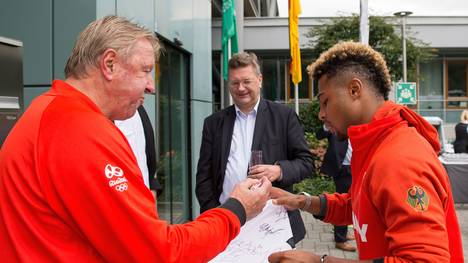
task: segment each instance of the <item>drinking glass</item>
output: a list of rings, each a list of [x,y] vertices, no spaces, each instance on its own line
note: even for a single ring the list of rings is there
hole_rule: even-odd
[[[262,151],[260,150],[252,150],[251,153],[250,160],[248,166],[248,173],[250,173],[250,168],[256,165],[263,164],[262,153]]]

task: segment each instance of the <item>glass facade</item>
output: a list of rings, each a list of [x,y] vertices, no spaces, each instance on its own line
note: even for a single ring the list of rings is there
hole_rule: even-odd
[[[418,103],[420,114],[427,116],[437,116],[444,119],[444,114],[443,110],[444,106],[443,79],[443,61],[439,59],[425,63],[419,65],[419,71],[420,75],[419,82],[419,99]]]
[[[280,102],[284,102],[287,95],[284,88],[286,81],[287,77],[286,75],[285,60],[280,58],[259,58],[260,62],[261,69],[263,76],[262,91],[262,95],[266,98],[270,100]]]
[[[191,187],[190,164],[190,159],[189,122],[190,116],[188,103],[190,87],[190,58],[189,54],[164,42],[165,51],[160,60],[156,70],[156,87],[158,91],[157,112],[157,138],[158,166],[157,177],[163,187],[163,191],[157,202],[157,206],[158,212],[161,218],[172,223],[181,223],[185,222],[191,218],[191,204],[190,191]]]
[[[456,60],[452,61],[447,61],[447,107],[452,108],[459,108],[461,107],[466,108],[468,105],[467,89],[468,91],[467,80],[468,75],[467,73],[468,65],[468,61],[462,60]]]
[[[222,107],[222,101],[221,97],[225,94],[222,94],[221,90],[223,86],[224,82],[221,70],[221,56],[219,52],[213,52],[212,57],[212,88],[213,108],[213,112],[221,111]]]
[[[447,123],[457,123],[459,120],[460,111],[468,108],[468,78],[467,70],[468,68],[468,60],[460,58],[444,57],[442,56],[419,65],[418,96],[418,104],[416,109],[422,116],[436,116],[442,118]]]
[[[262,95],[267,99],[278,102],[285,103],[291,103],[294,98],[294,84],[291,79],[290,70],[290,62],[289,53],[285,54],[282,52],[277,52],[273,54],[265,53],[256,53],[258,57],[263,76],[263,88]],[[311,100],[313,96],[312,82],[307,73],[306,67],[311,63],[311,59],[304,59],[308,55],[302,54],[303,59],[302,62],[302,80],[298,85],[299,99],[307,101]]]

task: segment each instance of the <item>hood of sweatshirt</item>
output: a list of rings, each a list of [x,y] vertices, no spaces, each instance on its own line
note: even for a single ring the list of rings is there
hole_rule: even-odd
[[[437,154],[440,152],[441,146],[440,146],[438,134],[435,128],[419,115],[405,106],[397,104],[391,101],[387,101],[380,107],[374,115],[370,123],[354,126],[348,128],[348,134],[354,151],[365,150],[369,150],[374,148],[373,146],[379,144],[393,128],[402,125],[406,125],[410,127],[414,127],[421,136],[427,140]]]

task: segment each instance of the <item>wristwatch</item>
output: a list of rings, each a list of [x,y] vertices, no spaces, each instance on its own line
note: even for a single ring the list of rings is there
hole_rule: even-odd
[[[281,166],[279,162],[280,161],[276,161],[275,160],[274,165],[276,165],[280,167],[280,175],[277,180],[278,181],[282,181],[283,177]]]
[[[298,194],[303,195],[306,197],[305,202],[303,206],[303,207],[299,208],[303,211],[305,211],[310,207],[312,200],[312,199],[311,195],[305,192],[302,192]]]
[[[325,261],[326,256],[327,258],[327,254],[325,254],[321,256],[320,259],[320,263],[324,263]]]

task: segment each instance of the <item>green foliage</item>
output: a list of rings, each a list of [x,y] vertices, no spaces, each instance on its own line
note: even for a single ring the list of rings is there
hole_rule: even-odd
[[[317,100],[312,100],[310,104],[301,105],[300,113],[299,117],[305,131],[305,138],[309,148],[313,155],[315,168],[310,178],[308,178],[299,183],[294,185],[294,192],[298,193],[303,191],[315,195],[327,192],[333,193],[335,190],[333,182],[329,177],[323,176],[320,173],[320,169],[327,146],[327,140],[318,140],[314,134],[317,130],[322,128],[323,122],[318,118],[319,108],[319,104]]]
[[[311,178],[308,178],[299,183],[294,185],[294,193],[306,192],[312,195],[318,195],[324,193],[334,193],[335,191],[335,187],[332,178],[327,176],[315,176]]]
[[[325,152],[326,152],[327,142],[326,140],[318,140],[315,135],[315,133],[306,132],[305,135],[306,141],[313,156],[314,168],[312,175],[311,174],[312,177],[321,175],[320,174],[320,170]]]
[[[369,45],[382,54],[386,60],[393,82],[402,79],[402,42],[400,33],[397,34],[393,25],[387,23],[383,17],[369,16]],[[312,51],[315,58],[335,44],[342,41],[359,41],[359,15],[354,15],[350,17],[339,17],[323,24],[325,25],[311,28],[306,35],[309,38],[308,45],[313,48]],[[407,27],[407,39],[406,43],[407,49],[407,57],[408,79],[413,81],[417,80],[416,67],[418,63],[428,60],[434,56],[428,45],[417,39],[411,36],[410,28]]]
[[[315,133],[316,131],[322,127],[323,123],[318,117],[318,114],[320,109],[318,101],[319,100],[313,99],[310,103],[306,104],[302,104],[299,111],[299,119],[300,119],[303,126],[305,132],[311,133]]]
[[[320,174],[319,170],[321,163],[323,159],[323,154],[321,154],[326,146],[323,141],[318,140],[315,135],[315,132],[322,127],[323,123],[318,117],[319,109],[319,104],[317,100],[312,100],[311,103],[301,105],[300,111],[299,118],[303,126],[305,133],[305,138],[309,148],[313,154],[315,166],[315,169],[312,176],[316,176]]]

